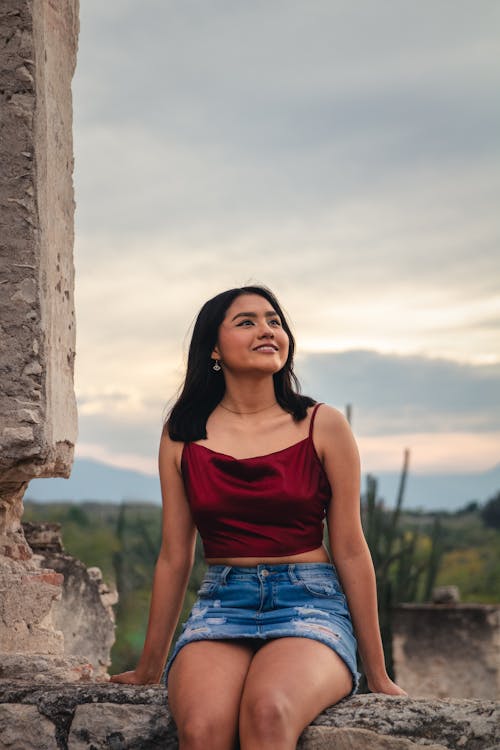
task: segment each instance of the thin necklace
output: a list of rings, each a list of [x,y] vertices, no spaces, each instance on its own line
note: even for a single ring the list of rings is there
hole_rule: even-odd
[[[234,410],[229,408],[220,402],[219,401],[219,406],[220,406],[224,409],[232,413],[233,413],[241,415],[246,415],[255,414],[269,409],[273,407],[277,404],[277,400],[271,405],[255,411],[247,412],[243,412]]]

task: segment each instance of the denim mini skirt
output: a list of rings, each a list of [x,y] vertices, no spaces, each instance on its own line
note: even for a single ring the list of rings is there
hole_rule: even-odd
[[[303,637],[319,641],[334,650],[346,664],[353,676],[352,696],[357,690],[360,676],[356,668],[356,641],[346,600],[334,565],[330,563],[293,563],[289,564],[260,564],[254,567],[241,567],[218,565],[209,565],[197,594],[197,598],[168,659],[162,678],[166,685],[170,667],[181,648],[189,643],[202,640],[250,639],[258,643],[281,637]]]

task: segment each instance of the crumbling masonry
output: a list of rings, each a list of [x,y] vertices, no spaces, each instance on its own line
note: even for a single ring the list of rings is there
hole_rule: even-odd
[[[73,221],[74,216],[71,82],[75,67],[78,32],[78,0],[6,0],[0,4],[0,462],[0,668],[9,673],[14,661],[19,667],[37,653],[40,671],[75,680],[90,671],[84,660],[65,658],[62,633],[54,628],[52,620],[53,601],[60,597],[63,575],[42,567],[26,542],[21,526],[22,498],[31,477],[69,476],[77,432],[76,406],[73,385],[73,367],[75,352]]]

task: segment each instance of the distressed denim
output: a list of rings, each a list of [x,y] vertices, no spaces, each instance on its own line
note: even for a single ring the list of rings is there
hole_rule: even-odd
[[[254,567],[240,567],[220,565],[209,566],[197,594],[197,599],[167,662],[162,679],[166,683],[170,666],[182,647],[193,641],[227,639],[250,639],[257,642],[283,637],[303,637],[316,640],[330,647],[343,659],[353,676],[352,696],[357,690],[360,676],[356,668],[356,643],[346,599],[333,563],[294,563],[290,564],[261,564]]]

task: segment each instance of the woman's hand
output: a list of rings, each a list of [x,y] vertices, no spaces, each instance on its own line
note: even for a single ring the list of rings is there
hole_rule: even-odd
[[[129,671],[110,676],[110,682],[126,684],[140,685],[159,684],[161,675],[160,677],[153,677],[142,674],[137,670],[131,670]]]
[[[407,693],[387,676],[380,679],[374,680],[367,679],[367,685],[371,693],[379,693],[389,695],[396,695],[407,696]]]

